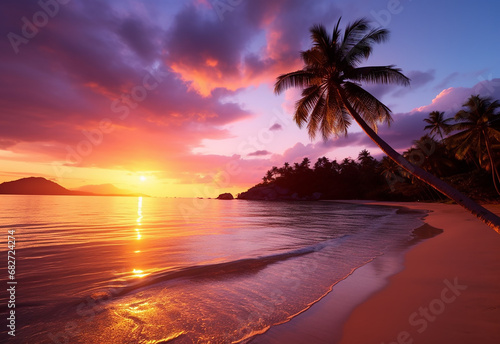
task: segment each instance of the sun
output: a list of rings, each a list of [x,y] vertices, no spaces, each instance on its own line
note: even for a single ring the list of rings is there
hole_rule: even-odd
[[[139,178],[141,182],[143,182],[147,180],[147,177],[143,175],[142,174]]]

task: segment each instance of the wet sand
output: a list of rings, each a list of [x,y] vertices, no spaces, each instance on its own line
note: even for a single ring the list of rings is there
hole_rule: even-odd
[[[265,334],[255,338],[251,343],[336,343],[349,344],[372,343],[382,344],[439,343],[483,343],[500,343],[500,236],[457,205],[418,203],[386,203],[378,202],[375,204],[401,206],[414,210],[432,210],[424,220],[429,226],[443,230],[442,234],[419,243],[408,250],[402,262],[397,252],[379,257],[370,263],[354,271],[352,275],[337,284],[331,292],[308,310],[284,324],[273,327]],[[490,206],[490,210],[500,214],[500,206]],[[428,233],[428,227],[420,230],[421,235]]]

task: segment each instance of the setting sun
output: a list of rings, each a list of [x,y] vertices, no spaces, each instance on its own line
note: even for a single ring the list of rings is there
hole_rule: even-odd
[[[147,180],[147,177],[142,175],[140,177],[140,181],[143,182]]]

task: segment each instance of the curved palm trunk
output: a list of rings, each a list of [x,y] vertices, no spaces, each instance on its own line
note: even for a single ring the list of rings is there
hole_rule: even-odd
[[[374,131],[361,117],[352,107],[344,94],[339,91],[339,94],[344,103],[344,105],[354,119],[363,130],[391,159],[405,170],[414,176],[423,181],[435,189],[451,199],[473,214],[484,223],[493,228],[496,232],[500,234],[500,217],[481,206],[443,181],[419,167],[412,164],[404,158],[374,132]]]
[[[495,165],[491,151],[489,139],[484,130],[483,129],[483,134],[485,138],[485,143],[487,150],[488,155],[490,162],[492,174],[492,177],[494,185],[496,191],[500,196],[500,192],[497,185],[498,173],[498,172]]]

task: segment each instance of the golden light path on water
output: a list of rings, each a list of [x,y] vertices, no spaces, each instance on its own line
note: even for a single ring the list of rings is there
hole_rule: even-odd
[[[136,226],[135,230],[137,234],[136,240],[141,240],[142,236],[141,232],[141,228],[143,216],[142,208],[143,206],[143,197],[138,197],[137,216],[138,216],[136,220]],[[141,278],[146,276],[150,274],[151,273],[144,273],[143,269],[135,268],[132,271],[134,277]],[[135,261],[140,261],[141,257],[140,256],[141,251],[138,246],[137,249],[133,251],[136,257]]]

